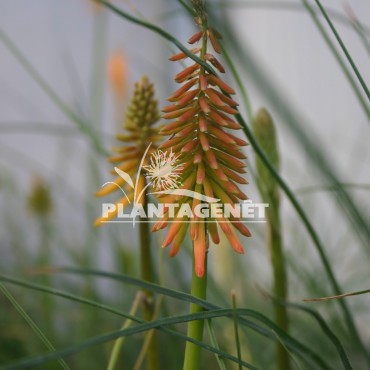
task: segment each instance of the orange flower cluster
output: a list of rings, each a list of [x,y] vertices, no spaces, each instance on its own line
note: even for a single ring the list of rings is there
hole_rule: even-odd
[[[149,164],[148,159],[158,148],[158,142],[163,138],[158,133],[159,128],[152,126],[159,121],[160,115],[158,109],[158,104],[154,97],[154,86],[149,82],[148,78],[144,76],[140,81],[136,83],[133,97],[127,111],[125,120],[124,127],[128,134],[118,134],[116,139],[127,144],[127,145],[114,148],[112,149],[117,154],[108,158],[109,162],[114,163],[120,175],[100,189],[95,195],[101,197],[109,194],[122,188],[128,196],[125,196],[116,203],[116,209],[110,213],[107,217],[101,217],[96,220],[95,226],[99,226],[105,222],[117,217],[118,209],[118,205],[123,205],[125,208],[129,203],[134,201],[134,194],[141,194],[145,186],[146,180],[143,172],[137,173],[144,154],[149,146],[149,149],[143,163],[145,165]],[[140,198],[135,200],[138,204],[143,204],[145,200],[144,195]],[[112,171],[112,174],[117,174],[117,171]],[[134,185],[137,181],[136,192]]]
[[[172,103],[163,109],[164,117],[172,122],[162,128],[160,134],[171,136],[160,148],[171,152],[178,156],[178,161],[182,166],[181,184],[180,189],[185,189],[197,192],[206,196],[219,198],[223,204],[233,204],[248,198],[237,185],[248,183],[241,175],[245,173],[244,155],[239,146],[248,145],[245,141],[234,135],[229,131],[241,129],[240,125],[230,116],[239,112],[235,109],[238,104],[229,96],[236,92],[216,75],[210,73],[198,63],[193,63],[175,76],[175,81],[183,85],[167,99]],[[190,236],[194,243],[195,268],[197,276],[202,277],[204,273],[205,258],[208,246],[208,232],[215,244],[220,242],[218,225],[229,241],[234,250],[239,253],[243,253],[243,248],[235,230],[246,236],[250,236],[249,230],[236,218],[220,218],[194,219],[189,223],[188,217],[175,217],[172,224],[167,212],[161,220],[154,225],[153,232],[161,229],[170,224],[167,236],[163,243],[163,248],[172,244],[170,255],[174,256],[178,251],[190,226]],[[211,65],[221,73],[225,72],[224,68],[215,56],[206,50],[209,40],[215,52],[222,53],[218,41],[219,35],[214,31],[205,27],[202,31],[198,32],[189,39],[189,44],[194,44],[200,41],[202,45],[191,49],[192,53],[196,54],[205,62]],[[189,203],[193,209],[200,203],[200,199],[179,195],[171,194],[162,197],[163,203]],[[178,61],[188,58],[184,52],[171,56],[170,61]]]

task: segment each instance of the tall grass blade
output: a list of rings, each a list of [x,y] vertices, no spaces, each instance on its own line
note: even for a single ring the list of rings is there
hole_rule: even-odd
[[[51,342],[50,342],[42,331],[32,319],[21,306],[5,286],[0,282],[0,290],[6,297],[16,310],[22,317],[27,323],[37,336],[38,336],[45,346],[47,348],[52,352],[56,351],[54,347]],[[71,370],[65,361],[60,357],[55,357],[57,361],[64,370]]]
[[[320,0],[314,0],[319,8],[323,16],[327,22],[329,26],[340,46],[347,59],[351,66],[367,97],[370,102],[370,92],[364,80],[353,59],[347,49],[347,48],[341,38],[335,27],[322,4],[321,4]]]

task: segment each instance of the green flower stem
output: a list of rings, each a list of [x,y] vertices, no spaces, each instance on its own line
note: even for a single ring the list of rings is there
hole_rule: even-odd
[[[186,342],[184,362],[183,370],[198,370],[200,367],[200,361],[201,347],[195,344],[190,342]],[[206,299],[207,277],[207,256],[205,262],[205,270],[204,275],[201,279],[196,275],[195,268],[195,259],[193,253],[192,278],[191,295],[197,298]],[[203,336],[204,320],[195,320],[188,323],[187,336],[198,341],[202,341]],[[203,307],[193,303],[191,303],[189,313],[191,314],[200,312],[204,310]]]
[[[280,217],[280,201],[278,184],[270,172],[260,158],[256,158],[257,179],[257,183],[263,202],[270,204],[266,211],[268,239],[268,243],[273,273],[273,293],[275,298],[283,302],[287,300],[287,280],[283,247],[282,232]],[[271,163],[279,170],[279,152],[275,127],[272,117],[266,109],[260,109],[257,114],[253,122],[253,132],[258,143],[262,147]],[[286,306],[275,302],[274,309],[275,322],[280,328],[287,332],[288,330],[288,316]],[[290,361],[288,353],[281,342],[277,342],[277,368],[280,370],[290,370]]]
[[[139,222],[140,248],[141,277],[145,281],[154,283],[154,275],[150,245],[150,234],[149,223],[145,222]],[[152,337],[148,345],[147,356],[147,366],[148,370],[158,370],[158,355],[156,341],[156,333],[153,333]],[[144,319],[147,321],[152,321],[154,314],[154,296],[152,291],[144,289],[143,291],[145,296],[143,305],[144,315]],[[147,214],[147,195],[145,191],[143,196],[145,197],[143,207]]]
[[[283,301],[287,300],[287,284],[285,262],[282,240],[282,233],[278,208],[268,210],[267,215],[268,242],[273,270],[274,281],[274,285],[273,289],[275,297]],[[278,326],[285,331],[288,331],[288,316],[286,306],[274,303],[274,311],[275,321]],[[286,370],[290,369],[289,354],[280,342],[277,345],[277,359],[278,369],[282,370]]]
[[[116,369],[116,365],[118,361],[120,353],[126,337],[120,337],[115,341],[110,357],[108,365],[107,370],[114,370]],[[135,315],[143,299],[143,297],[142,292],[139,291],[136,296],[129,313],[131,316]],[[126,329],[131,325],[132,321],[133,320],[127,319],[123,325],[121,329]]]

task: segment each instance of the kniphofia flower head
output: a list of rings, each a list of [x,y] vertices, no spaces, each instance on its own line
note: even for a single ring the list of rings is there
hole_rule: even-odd
[[[182,85],[168,99],[172,104],[163,109],[165,118],[171,121],[161,130],[162,134],[171,137],[159,148],[169,151],[178,158],[178,163],[182,165],[179,189],[188,190],[206,196],[220,199],[223,204],[234,204],[247,198],[238,185],[248,183],[242,176],[245,172],[244,155],[240,147],[248,144],[231,132],[241,128],[232,116],[238,113],[237,104],[230,96],[236,92],[215,74],[211,73],[200,64],[191,60],[189,66],[175,76],[175,81]],[[216,244],[220,242],[219,229],[223,232],[236,252],[243,253],[243,248],[236,231],[246,236],[250,236],[249,230],[237,217],[205,218],[196,218],[190,221],[188,217],[177,214],[173,220],[167,214],[153,226],[153,232],[169,225],[168,233],[163,243],[163,247],[172,245],[170,255],[174,256],[178,252],[188,230],[193,241],[196,274],[201,277],[204,273],[205,258],[208,246],[208,233]],[[202,28],[187,41],[194,46],[190,51],[221,73],[225,73],[225,69],[215,55],[208,48],[210,42],[215,53],[220,54],[219,34],[208,27],[204,7],[196,8],[198,12],[196,23]],[[164,203],[187,203],[194,209],[200,202],[199,198],[172,194],[162,197]],[[189,60],[187,55],[182,52],[171,57],[170,61]],[[195,0],[196,5],[202,3]]]
[[[124,195],[116,204],[115,210],[111,212],[106,217],[102,216],[96,220],[95,225],[99,226],[103,223],[116,217],[118,212],[119,206],[126,207],[130,203],[134,201],[143,205],[145,199],[144,195],[134,200],[135,193],[137,195],[143,194],[146,181],[144,172],[139,170],[143,158],[143,165],[150,165],[148,158],[158,149],[158,143],[162,138],[158,133],[158,128],[153,126],[158,122],[160,115],[158,109],[158,104],[154,96],[154,86],[149,82],[148,78],[144,76],[140,81],[136,83],[133,96],[127,111],[124,123],[125,134],[117,134],[117,139],[125,145],[113,148],[114,155],[108,158],[109,162],[113,163],[115,167],[112,173],[118,175],[115,179],[105,184],[96,194],[98,197],[104,196],[116,191],[123,191]],[[146,156],[143,155],[147,151]]]

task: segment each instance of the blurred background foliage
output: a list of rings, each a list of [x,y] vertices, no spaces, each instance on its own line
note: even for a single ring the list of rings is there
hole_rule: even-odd
[[[139,287],[90,274],[58,273],[49,268],[62,265],[120,273],[139,278],[138,245],[137,231],[130,225],[108,225],[96,230],[92,225],[101,212],[101,202],[93,194],[110,176],[106,156],[115,142],[114,135],[122,130],[123,115],[135,81],[145,73],[155,83],[160,107],[174,88],[173,76],[181,67],[166,60],[177,47],[155,33],[120,17],[102,5],[95,5],[87,0],[55,2],[40,0],[27,4],[19,0],[3,1],[0,22],[0,219],[1,273],[102,303],[128,313]],[[234,66],[228,66],[227,82],[237,88],[240,110],[249,127],[259,107],[266,107],[274,118],[280,158],[281,175],[293,195],[299,202],[321,243],[329,265],[343,292],[369,289],[370,230],[369,226],[370,154],[369,144],[370,101],[315,1],[231,1],[208,1],[211,23],[224,37],[223,46]],[[48,352],[43,336],[57,349],[79,345],[86,340],[120,329],[124,318],[89,305],[7,282],[2,287],[0,302],[0,368],[7,368],[15,360]],[[334,301],[302,303],[303,298],[336,295],[315,243],[285,193],[280,191],[282,239],[285,252],[289,299],[317,311],[339,339],[355,369],[369,369],[370,333],[369,294],[345,299],[346,304],[366,351],[362,349],[353,331],[349,329],[341,303]],[[234,254],[226,242],[210,248],[208,301],[225,308],[231,308],[231,290],[235,291],[238,308],[249,308],[273,319],[273,282],[266,226],[262,224],[251,224],[252,238],[244,240],[246,253],[242,256]],[[365,2],[350,1],[334,3],[323,1],[329,16],[366,84],[370,79],[370,25],[366,17],[370,12],[370,5]],[[112,4],[137,18],[156,25],[184,44],[195,28],[191,17],[179,0],[131,1],[117,0]],[[288,306],[289,334],[325,360],[329,369],[344,368],[336,348],[317,322],[305,311]],[[191,270],[190,241],[173,260],[160,247],[162,235],[152,235],[152,248],[157,282],[166,287],[184,292],[189,292]],[[241,324],[242,358],[259,369],[276,369],[275,343]],[[76,353],[65,360],[71,369],[100,369],[106,367],[111,342]],[[181,366],[185,341],[162,331],[158,334],[161,368],[176,369]],[[225,317],[211,320],[220,349],[236,356],[233,322]],[[126,340],[122,354],[124,368],[133,369],[143,341],[143,334],[135,334]],[[262,201],[256,182],[255,150],[247,147],[249,169],[247,193],[254,201]],[[187,301],[170,298],[164,294],[160,317],[168,317],[187,313]],[[292,369],[322,369],[322,364],[302,361],[293,350],[289,350]],[[211,352],[203,351],[204,368],[215,369],[220,366]],[[64,365],[55,360],[34,369],[57,369]],[[30,318],[42,334],[36,332],[26,317]],[[226,361],[226,368],[238,368],[234,363]],[[183,332],[184,323],[174,327]]]

